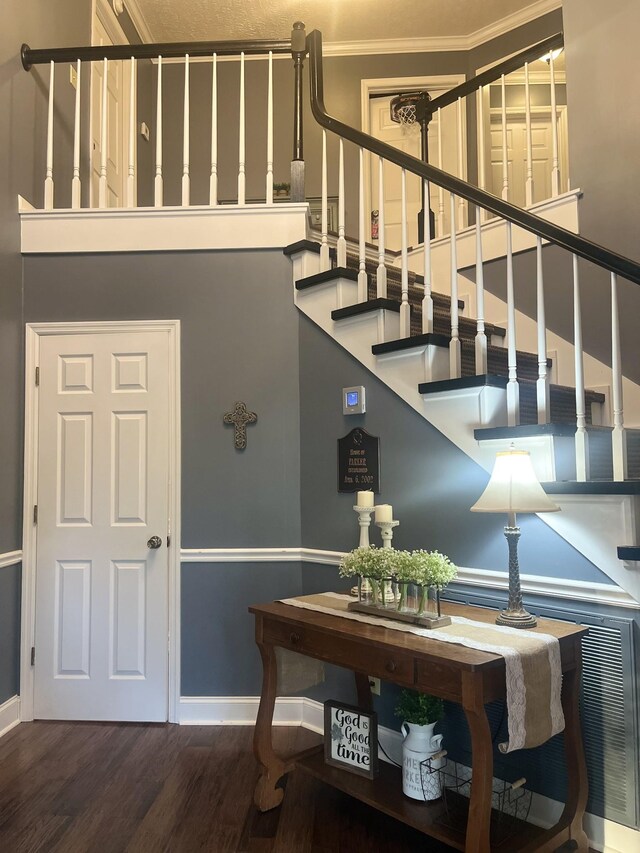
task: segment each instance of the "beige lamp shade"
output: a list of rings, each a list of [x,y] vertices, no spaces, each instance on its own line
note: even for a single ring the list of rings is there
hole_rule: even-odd
[[[497,453],[494,468],[489,483],[478,501],[471,507],[471,511],[478,512],[507,513],[534,513],[559,511],[560,509],[543,490],[534,472],[529,452],[516,449]]]

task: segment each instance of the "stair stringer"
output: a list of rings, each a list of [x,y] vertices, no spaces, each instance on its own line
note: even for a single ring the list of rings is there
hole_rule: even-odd
[[[403,360],[377,359],[370,349],[377,341],[377,322],[342,323],[333,321],[327,308],[327,293],[315,295],[312,289],[296,291],[294,278],[294,300],[298,309],[374,375],[474,461],[490,473],[492,469],[496,451],[479,446],[473,435],[473,428],[479,425],[474,416],[478,411],[478,399],[459,395],[450,400],[441,395],[439,401],[425,400],[418,392],[413,371],[398,369]],[[634,495],[607,495],[605,502],[602,495],[553,495],[563,512],[539,515],[543,521],[636,600],[640,602],[640,574],[617,559],[616,547],[622,542],[636,542],[640,531],[640,516],[638,500]],[[598,521],[604,504],[607,508],[606,523]]]

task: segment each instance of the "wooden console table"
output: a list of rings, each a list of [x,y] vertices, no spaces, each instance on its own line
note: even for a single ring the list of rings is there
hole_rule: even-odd
[[[262,771],[254,794],[256,806],[263,812],[280,805],[284,791],[276,785],[281,777],[295,768],[305,771],[456,849],[474,853],[501,851],[505,853],[548,853],[572,839],[581,853],[588,851],[588,840],[582,826],[587,797],[587,778],[578,707],[581,664],[581,639],[587,629],[572,624],[541,619],[536,630],[559,637],[563,674],[562,701],[566,724],[564,738],[568,777],[567,801],[558,824],[547,830],[522,822],[502,845],[490,843],[493,764],[492,736],[484,704],[505,697],[505,669],[503,657],[406,633],[309,610],[276,602],[249,608],[256,618],[256,639],[263,662],[263,685],[254,739],[254,751]],[[382,762],[379,777],[371,781],[325,764],[320,746],[289,757],[278,756],[273,749],[271,731],[277,684],[276,646],[354,670],[360,706],[370,710],[372,701],[367,675],[372,675],[401,686],[415,688],[463,705],[471,734],[473,782],[466,823],[463,814],[455,829],[445,822],[442,800],[423,804],[403,796],[399,769]],[[494,623],[495,611],[443,602],[443,613]]]

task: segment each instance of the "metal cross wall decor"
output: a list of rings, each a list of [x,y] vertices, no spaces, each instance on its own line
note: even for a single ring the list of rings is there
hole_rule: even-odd
[[[246,450],[247,442],[246,426],[257,422],[257,414],[253,412],[248,411],[244,402],[236,402],[233,411],[224,414],[223,420],[225,424],[234,426],[234,445],[237,450]]]

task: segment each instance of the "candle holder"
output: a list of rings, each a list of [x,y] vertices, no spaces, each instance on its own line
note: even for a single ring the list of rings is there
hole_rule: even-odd
[[[400,522],[396,520],[390,521],[376,521],[375,523],[381,530],[381,535],[383,542],[382,548],[392,548],[393,529],[398,526]]]
[[[363,506],[355,504],[352,509],[358,514],[358,521],[360,530],[359,547],[369,547],[369,529],[371,522],[371,517],[374,511],[374,506]],[[361,587],[359,591],[358,586],[352,587],[350,594],[355,597],[359,597],[359,595],[371,595],[371,586],[367,578],[363,578],[361,582]]]

